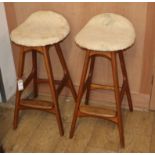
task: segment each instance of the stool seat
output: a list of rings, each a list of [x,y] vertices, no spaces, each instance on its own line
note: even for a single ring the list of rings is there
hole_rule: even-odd
[[[85,48],[90,50],[106,52],[111,51],[116,51],[125,49],[129,47],[134,43],[135,39],[135,31],[133,26],[131,22],[123,16],[111,13],[104,13],[96,16],[91,19],[77,35],[75,38],[75,41],[80,47]]]
[[[12,32],[10,38],[11,36],[11,40],[17,44],[27,46],[40,46],[51,45],[55,43],[57,43],[65,38],[68,34],[70,30],[69,24],[68,23],[66,19],[61,15],[57,13],[50,11],[37,11],[28,17],[26,21],[20,25],[14,30]]]

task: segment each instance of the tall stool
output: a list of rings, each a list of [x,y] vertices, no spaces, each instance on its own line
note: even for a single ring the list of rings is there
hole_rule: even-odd
[[[70,134],[70,138],[72,138],[74,133],[76,122],[78,117],[89,116],[107,119],[117,124],[119,129],[120,139],[121,146],[124,147],[124,141],[123,126],[121,108],[121,103],[124,95],[126,92],[129,108],[131,112],[133,109],[131,97],[126,69],[123,55],[123,51],[129,47],[134,43],[135,39],[135,32],[132,24],[123,16],[111,13],[105,13],[96,16],[91,19],[77,35],[75,41],[80,47],[86,49],[86,55],[85,57],[81,80],[74,112],[71,128]],[[105,57],[110,61],[112,66],[113,84],[112,86],[108,85],[104,85],[92,83],[92,79],[94,67],[95,59],[97,57]],[[116,106],[116,110],[111,110],[106,108],[106,109],[88,105],[89,96],[92,89],[100,89],[113,90],[115,94]],[[116,58],[117,54],[119,56],[123,78],[123,83],[121,89],[119,89],[118,73],[117,66]],[[80,106],[82,97],[86,90],[86,99],[85,104],[87,105]]]
[[[65,18],[61,15],[51,11],[38,11],[29,16],[26,21],[19,26],[14,30],[12,31],[11,36],[12,41],[20,46],[18,76],[18,85],[16,93],[16,102],[14,116],[14,129],[17,128],[19,113],[20,110],[29,109],[36,109],[45,111],[50,112],[56,115],[58,126],[61,137],[64,133],[60,112],[58,102],[58,96],[63,88],[64,86],[68,86],[70,89],[75,100],[76,98],[76,92],[73,86],[73,84],[62,53],[59,43],[61,41],[69,34],[70,28],[68,23]],[[34,97],[38,97],[38,84],[45,83],[49,84],[50,88],[51,95],[53,100],[50,102],[38,100],[30,99],[21,99],[22,92],[28,85],[33,80],[33,87]],[[61,81],[59,80],[54,80],[53,74],[52,67],[50,62],[49,49],[52,44],[55,48],[61,63],[63,69],[64,75]],[[37,53],[42,55],[45,63],[45,67],[47,72],[48,79],[42,79],[38,77],[37,72]],[[32,70],[27,79],[23,81],[23,86],[22,85],[25,55],[30,52],[32,53]],[[55,84],[59,84],[56,90]]]

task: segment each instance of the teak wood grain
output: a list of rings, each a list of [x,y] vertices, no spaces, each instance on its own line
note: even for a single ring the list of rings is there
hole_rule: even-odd
[[[120,138],[120,143],[123,148],[125,146],[124,137],[123,125],[122,118],[122,111],[121,107],[123,98],[125,94],[126,93],[128,101],[128,104],[130,111],[133,111],[133,107],[132,102],[129,85],[126,68],[123,53],[123,51],[115,52],[98,52],[86,50],[86,54],[81,78],[80,87],[79,89],[75,107],[71,127],[70,134],[70,138],[72,138],[75,130],[77,119],[79,117],[89,116],[103,118],[111,121],[117,124],[119,132]],[[113,86],[109,85],[93,84],[92,81],[92,77],[94,69],[95,61],[95,57],[99,57],[98,56],[104,57],[108,59],[110,61],[112,69],[113,85]],[[109,89],[114,91],[115,96],[116,108],[115,112],[108,109],[97,107],[92,106],[88,104],[89,97],[91,88],[98,89],[104,89],[109,90]],[[123,77],[123,83],[121,89],[119,86],[119,79],[117,61],[116,57],[118,54]],[[82,98],[85,92],[87,90],[86,95],[85,106],[80,106]]]
[[[24,90],[20,91],[19,91],[17,86],[16,97],[16,102],[14,116],[14,129],[18,128],[17,127],[19,116],[19,112],[20,110],[31,109],[44,110],[42,111],[50,112],[56,115],[56,117],[59,129],[60,135],[63,136],[64,134],[63,126],[58,102],[58,97],[65,85],[66,86],[71,90],[71,91],[75,100],[77,96],[68,70],[61,49],[60,45],[58,43],[54,45],[59,58],[62,66],[63,66],[64,76],[62,80],[63,81],[58,80],[54,80],[53,71],[53,70],[50,59],[49,52],[49,46],[37,47],[28,47],[20,46],[21,49],[19,57],[19,62],[18,79],[23,79],[25,57],[28,52],[32,53],[32,68],[30,73],[28,77],[24,81],[23,86],[24,84]],[[23,92],[30,83],[33,79],[33,88],[34,98],[38,96],[38,84],[42,83],[46,83],[49,84],[51,97],[52,97],[52,101],[51,102],[35,100],[34,99],[28,100],[22,99],[21,96]],[[47,73],[48,79],[39,79],[37,72],[38,71],[37,62],[37,53],[40,53],[43,57],[44,62]],[[59,84],[56,90],[55,84]]]

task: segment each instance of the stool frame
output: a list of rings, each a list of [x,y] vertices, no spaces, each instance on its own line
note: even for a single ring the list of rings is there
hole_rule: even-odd
[[[133,108],[132,101],[130,91],[125,63],[123,53],[123,51],[113,52],[97,52],[95,51],[87,50],[86,53],[80,84],[76,103],[71,126],[70,134],[70,138],[72,138],[75,130],[76,122],[78,117],[92,116],[93,117],[103,118],[111,121],[117,124],[119,132],[120,138],[120,143],[123,148],[125,146],[124,142],[124,138],[123,125],[122,118],[121,105],[123,98],[124,94],[126,93],[128,101],[129,110],[133,112]],[[90,94],[90,90],[92,90],[93,89],[98,89],[113,90],[115,94],[116,106],[116,110],[115,114],[107,113],[111,111],[109,111],[98,107],[88,106],[88,103]],[[108,85],[104,85],[92,83],[92,79],[95,61],[95,59],[97,56],[106,58],[111,61],[113,80],[113,86]],[[118,54],[123,77],[123,83],[121,88],[119,88],[118,72],[117,67],[116,57]],[[83,95],[86,90],[86,97],[85,104],[87,105],[80,106]],[[98,114],[102,109],[104,114]],[[90,107],[92,107],[91,110],[90,112]]]
[[[38,100],[28,99],[21,99],[21,96],[24,90],[20,91],[19,91],[17,86],[16,95],[16,102],[14,114],[14,121],[13,126],[15,130],[17,127],[19,116],[19,112],[20,110],[31,109],[36,109],[41,110],[55,114],[56,116],[57,121],[60,135],[62,136],[64,135],[64,131],[60,112],[58,102],[58,97],[65,85],[66,86],[71,90],[74,99],[76,100],[77,96],[76,92],[73,85],[68,69],[64,58],[62,52],[60,45],[59,46],[59,43],[53,45],[54,46],[59,58],[61,64],[63,69],[64,75],[61,81],[59,80],[54,80],[52,68],[50,60],[49,51],[50,45],[46,46],[36,47],[32,47],[20,46],[19,62],[18,75],[18,79],[22,79],[24,69],[24,65],[25,57],[26,53],[31,52],[32,54],[32,70],[28,77],[24,82],[24,89],[26,88],[31,81],[33,81],[33,87],[34,97],[38,97],[38,84],[42,83],[46,83],[49,84],[51,94],[53,101],[50,102]],[[42,79],[38,77],[37,72],[37,53],[39,53],[43,56],[46,70],[47,72],[48,79]],[[59,85],[56,90],[55,84]]]

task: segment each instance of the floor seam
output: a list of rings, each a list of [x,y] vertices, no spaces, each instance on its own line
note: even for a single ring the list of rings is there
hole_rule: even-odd
[[[38,129],[41,124],[42,120],[40,120],[40,121],[36,127],[35,129],[34,127],[34,130],[31,134],[31,135],[28,140],[26,144],[24,145],[23,150],[24,150],[26,146],[27,146],[30,141],[31,138],[34,137],[34,131],[36,131],[37,127]],[[45,114],[45,113],[40,113],[39,117],[40,116],[43,114],[45,116],[43,117],[44,119],[46,115]]]
[[[151,152],[151,148],[152,140],[153,129],[154,125],[153,123],[155,118],[153,118],[152,123],[151,135],[150,133],[151,136],[150,141],[149,152]]]

